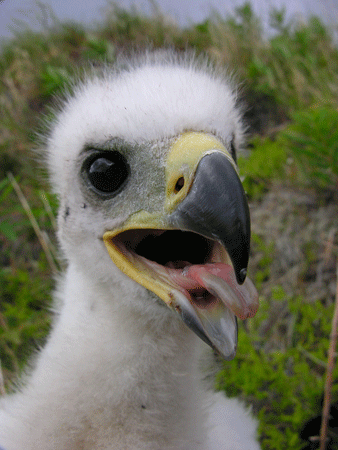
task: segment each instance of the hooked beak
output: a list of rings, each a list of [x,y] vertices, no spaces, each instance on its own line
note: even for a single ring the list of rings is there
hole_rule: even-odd
[[[170,217],[170,223],[177,228],[193,231],[221,243],[228,252],[233,265],[238,283],[242,285],[246,277],[250,246],[250,219],[249,210],[244,191],[236,170],[223,152],[212,152],[203,156],[198,165],[193,183],[187,196]]]
[[[172,309],[178,313],[186,324],[202,339],[227,359],[231,359],[235,356],[237,344],[237,325],[236,316],[242,319],[254,316],[258,307],[258,294],[252,283],[246,276],[250,245],[250,221],[248,204],[232,158],[220,141],[212,136],[201,133],[186,133],[175,142],[168,155],[166,167],[166,193],[163,211],[152,214],[142,211],[133,214],[120,229],[106,232],[103,237],[110,256],[116,265],[131,278],[156,294]]]

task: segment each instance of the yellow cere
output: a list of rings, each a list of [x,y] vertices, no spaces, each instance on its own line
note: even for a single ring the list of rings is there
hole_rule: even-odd
[[[167,212],[172,212],[175,208],[186,196],[189,191],[194,179],[195,172],[200,161],[203,156],[214,151],[219,151],[225,154],[236,169],[233,159],[228,151],[221,142],[213,135],[200,132],[187,132],[183,134],[174,142],[168,155],[166,166],[166,193],[165,208]]]

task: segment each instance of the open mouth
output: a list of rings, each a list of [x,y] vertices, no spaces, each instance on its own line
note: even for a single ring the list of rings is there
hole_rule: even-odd
[[[131,263],[129,274],[131,277],[159,295],[163,300],[163,290],[170,299],[166,302],[170,304],[171,290],[177,290],[184,294],[195,308],[202,309],[213,309],[222,301],[237,316],[242,319],[253,316],[257,310],[256,303],[252,298],[253,291],[250,280],[240,287],[236,282],[229,256],[219,242],[208,239],[196,233],[178,230],[150,229],[131,229],[119,233],[111,239],[111,245]]]
[[[194,232],[169,229],[134,228],[104,233],[104,241],[110,256],[118,268],[132,279],[154,293],[166,303],[168,307],[177,312],[185,323],[202,339],[220,353],[227,359],[232,359],[235,355],[237,339],[237,330],[236,317],[243,319],[254,316],[258,308],[258,296],[257,291],[248,277],[242,285],[238,284],[233,266],[226,250],[220,242],[202,236]]]
[[[211,307],[217,304],[218,299],[202,286],[187,280],[184,275],[189,267],[193,265],[203,265],[209,263],[216,262],[216,251],[217,243],[198,234],[191,232],[174,230],[136,229],[124,231],[115,237],[113,243],[123,252],[132,253],[136,256],[140,257],[142,261],[149,270],[155,270],[163,281],[171,285],[179,285],[189,293],[191,303],[197,307],[203,309]]]

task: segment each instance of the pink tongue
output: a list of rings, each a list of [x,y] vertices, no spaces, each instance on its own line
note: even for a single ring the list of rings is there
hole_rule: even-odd
[[[245,282],[241,286],[237,283],[234,271],[231,265],[220,263],[212,263],[214,264],[196,265],[190,266],[184,270],[184,276],[193,281],[219,299],[228,307],[232,310],[233,313],[241,319],[252,317],[256,314],[258,307],[258,294],[256,289],[250,279],[246,278]]]

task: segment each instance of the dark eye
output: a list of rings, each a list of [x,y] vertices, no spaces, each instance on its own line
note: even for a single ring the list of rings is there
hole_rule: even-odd
[[[98,193],[109,194],[116,193],[124,186],[129,174],[129,167],[125,158],[118,151],[107,151],[103,152],[100,152],[92,156],[86,160],[83,166],[90,184]]]

